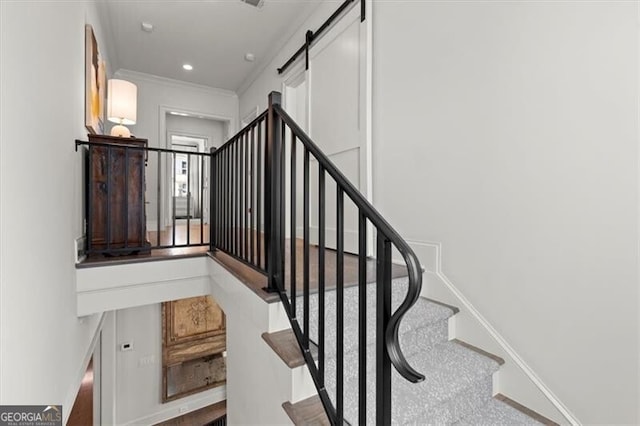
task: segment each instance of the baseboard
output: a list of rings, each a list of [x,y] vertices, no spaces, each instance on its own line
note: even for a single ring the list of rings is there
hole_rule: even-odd
[[[428,288],[440,284],[449,294],[449,299],[440,301],[456,305],[462,311],[460,317],[469,319],[475,322],[480,329],[489,336],[501,351],[500,356],[506,359],[507,365],[511,364],[517,367],[519,374],[523,375],[526,379],[557,412],[556,417],[545,411],[544,415],[557,418],[560,414],[566,421],[573,425],[581,424],[577,418],[559,399],[506,340],[447,277],[442,271],[442,255],[441,244],[436,242],[416,241],[407,240],[418,256],[421,262],[427,271],[425,277],[432,276],[437,278],[436,282],[430,281],[428,286],[424,281],[421,296],[426,297],[434,297],[433,293],[439,292],[443,295],[442,289]],[[481,340],[458,335],[457,330],[454,326],[454,338],[470,341]],[[529,401],[521,400],[525,404],[529,405]],[[537,411],[541,411],[538,407],[534,407]]]
[[[210,391],[205,391],[195,397],[189,397],[168,403],[166,408],[147,416],[141,417],[123,424],[128,426],[153,425],[189,413],[213,404],[217,403],[226,399],[226,386],[221,386]]]

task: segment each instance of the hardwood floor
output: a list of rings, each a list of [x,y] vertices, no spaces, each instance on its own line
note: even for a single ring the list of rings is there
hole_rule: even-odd
[[[209,246],[160,249],[152,249],[149,254],[141,254],[117,256],[92,255],[76,266],[79,268],[161,260],[176,258],[208,255]],[[278,295],[267,293],[263,289],[268,284],[265,275],[221,250],[209,254],[230,270],[233,274],[267,302],[278,301]],[[359,260],[357,255],[344,253],[344,286],[357,285]],[[317,291],[319,280],[319,248],[311,244],[309,248],[309,287],[311,292]],[[325,249],[325,287],[329,289],[336,287],[336,267],[337,255],[334,250]],[[296,239],[296,259],[295,272],[297,293],[301,294],[304,282],[304,269],[303,265],[304,244],[302,239]],[[199,221],[190,225],[189,238],[190,243],[199,243],[201,235],[204,242],[209,242],[209,227],[205,224],[201,233]],[[285,286],[290,292],[291,284],[291,260],[290,240],[285,240]],[[253,233],[253,260],[257,261],[257,246],[261,246],[261,265],[264,269],[264,234]],[[175,244],[186,244],[187,240],[186,224],[183,220],[177,224],[175,231]],[[159,237],[160,245],[172,244],[174,240],[174,229],[169,227],[161,231]],[[375,282],[376,259],[367,258],[366,273],[367,282]],[[392,267],[392,277],[397,278],[407,274],[405,265],[394,265]],[[158,244],[158,231],[148,231],[148,238],[152,245]],[[251,247],[252,235],[238,232],[238,242],[247,241]]]
[[[93,392],[94,382],[93,359],[88,363],[89,364],[84,376],[77,396],[71,411],[67,424],[67,426],[89,426],[93,425]]]
[[[205,223],[201,226],[200,219],[192,219],[188,228],[186,220],[182,219],[176,222],[175,235],[173,226],[169,226],[161,228],[159,241],[158,238],[158,233],[157,229],[147,229],[147,238],[152,246],[165,245],[176,245],[209,243],[209,225]],[[187,236],[187,228],[189,231]]]

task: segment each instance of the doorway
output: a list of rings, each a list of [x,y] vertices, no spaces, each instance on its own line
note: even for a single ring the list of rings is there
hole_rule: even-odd
[[[372,195],[370,109],[370,66],[368,54],[369,28],[361,23],[358,8],[353,8],[314,44],[309,52],[309,69],[305,70],[302,63],[292,69],[284,83],[284,108],[356,188],[370,200]],[[337,189],[332,179],[326,179],[325,190],[325,247],[336,249],[337,239],[336,197]],[[358,209],[351,200],[344,197],[344,251],[352,253],[358,253]],[[318,164],[312,157],[310,161],[310,244],[317,244],[319,227],[318,176]],[[296,211],[297,237],[302,235],[301,211]],[[368,247],[372,247],[372,228],[368,225]],[[295,191],[301,199],[302,186]],[[296,182],[302,182],[301,175],[296,177]],[[298,149],[296,154],[301,155],[302,150]],[[299,166],[296,173],[301,174]],[[285,176],[289,176],[288,168]]]
[[[175,219],[198,219],[202,218],[203,212],[203,192],[204,188],[203,175],[204,172],[201,157],[196,155],[189,155],[188,152],[204,152],[206,146],[208,145],[206,137],[197,137],[171,133],[170,132],[169,137],[170,149],[177,151],[182,151],[173,156],[171,183],[173,208]]]

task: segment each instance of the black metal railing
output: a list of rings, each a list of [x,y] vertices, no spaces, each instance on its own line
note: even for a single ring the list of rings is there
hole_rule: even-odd
[[[210,171],[210,153],[148,147],[146,143],[136,143],[132,140],[100,137],[100,141],[75,141],[76,151],[81,146],[87,146],[86,179],[86,217],[87,255],[105,254],[109,255],[147,252],[153,249],[162,249],[210,246],[209,214],[206,210],[210,205],[206,183],[210,182],[207,175]]]
[[[220,250],[266,274],[271,253],[266,243],[271,230],[268,224],[270,220],[272,195],[270,178],[271,174],[270,161],[267,157],[266,144],[268,131],[267,122],[267,112],[265,111],[218,149],[211,152],[211,178],[213,223],[211,230],[212,249]]]
[[[211,178],[213,222],[211,240],[213,249],[220,249],[268,276],[267,291],[278,293],[286,311],[323,405],[332,424],[366,423],[368,414],[375,412],[375,423],[387,425],[391,423],[391,365],[402,377],[414,383],[425,378],[408,364],[400,347],[398,332],[401,319],[419,297],[422,279],[421,266],[412,249],[283,109],[280,104],[281,94],[274,92],[269,95],[269,108],[213,154]],[[399,302],[392,305],[392,250],[404,260],[409,283]],[[346,261],[358,272],[354,282],[345,282]],[[355,345],[358,356],[345,359],[345,347]],[[372,350],[375,355],[374,365],[367,369],[368,355]],[[375,276],[367,277],[368,265],[374,262]],[[345,373],[357,371],[355,380],[345,380]],[[375,381],[375,391],[367,387],[367,378]],[[336,321],[332,328],[327,319],[334,314]],[[375,393],[375,400],[367,401],[367,396]],[[344,295],[348,292],[350,301],[348,305]],[[354,397],[358,408],[353,410]]]

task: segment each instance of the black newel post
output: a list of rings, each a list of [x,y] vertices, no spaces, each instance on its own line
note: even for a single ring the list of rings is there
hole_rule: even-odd
[[[265,243],[267,254],[267,263],[268,283],[265,290],[269,292],[275,292],[284,287],[283,264],[283,249],[282,244],[283,230],[281,218],[284,213],[282,209],[283,194],[282,189],[282,172],[281,174],[283,151],[281,118],[274,109],[275,105],[281,105],[281,93],[273,91],[269,95],[269,101],[267,121],[267,138],[265,150]]]

